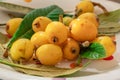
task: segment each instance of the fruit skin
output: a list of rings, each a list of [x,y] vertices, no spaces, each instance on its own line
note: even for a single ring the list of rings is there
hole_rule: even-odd
[[[37,49],[36,54],[36,56],[41,63],[41,64],[46,65],[52,65],[50,66],[55,65],[62,60],[63,54],[62,49],[58,46],[54,44],[45,44],[41,46]]]
[[[72,17],[65,17],[63,18],[63,22],[67,27],[73,19]]]
[[[33,0],[23,0],[26,2],[31,2]]]
[[[41,31],[37,31],[39,32],[34,33],[31,38],[31,42],[33,43],[36,48],[37,48],[42,45],[45,44],[49,43],[48,42],[47,36],[45,32]]]
[[[94,10],[94,6],[91,1],[87,0],[83,0],[79,2],[76,6],[76,12],[79,12],[78,16],[81,14],[88,12],[93,12]]]
[[[10,57],[11,57],[13,61],[20,61],[22,59],[27,61],[28,60],[32,57],[34,49],[34,45],[32,44],[30,40],[26,39],[19,39],[15,41],[10,49]]]
[[[71,34],[72,38],[78,41],[82,42],[87,41],[91,41],[95,39],[98,33],[97,27],[91,22],[89,20],[85,19],[77,19],[73,20],[70,24],[70,26],[69,26],[71,30]]]
[[[6,32],[11,36],[13,36],[17,29],[21,23],[23,19],[21,18],[15,18],[8,20],[8,22],[6,24]]]
[[[78,57],[80,50],[80,48],[78,42],[71,38],[68,38],[65,45],[64,44],[63,51],[63,56],[65,59],[72,60],[76,59]]]
[[[32,28],[34,32],[43,31],[44,31],[47,25],[52,22],[52,20],[46,17],[42,16],[41,16],[39,17],[38,17],[34,20],[32,24]]]
[[[82,14],[78,17],[79,19],[83,18],[88,20],[92,22],[94,25],[95,23],[96,28],[97,27],[99,26],[99,22],[95,13],[92,13],[88,12],[83,14]]]
[[[52,22],[49,24],[48,25],[46,28],[45,32],[48,38],[48,42],[50,43],[59,45],[63,43],[67,38],[68,34],[66,26],[62,23],[60,22],[55,21],[53,22]]]
[[[109,57],[113,55],[116,49],[116,46],[111,38],[107,36],[101,36],[97,38],[93,41],[96,42],[98,42],[103,45],[103,46],[105,49],[106,53],[106,57],[105,58]]]

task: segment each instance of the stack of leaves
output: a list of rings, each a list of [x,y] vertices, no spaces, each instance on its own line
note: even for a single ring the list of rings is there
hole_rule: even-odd
[[[98,29],[99,33],[99,35],[105,35],[112,36],[119,32],[120,30],[120,22],[119,24],[120,20],[120,9],[117,10],[109,12],[109,15],[105,16],[107,15],[103,14],[98,15],[100,23],[100,25]]]

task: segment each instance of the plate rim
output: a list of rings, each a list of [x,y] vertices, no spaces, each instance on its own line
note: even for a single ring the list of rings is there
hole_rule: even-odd
[[[113,80],[114,78],[117,78],[117,79],[120,78],[120,77],[118,77],[119,74],[118,74],[118,71],[120,70],[120,68],[118,69],[118,71],[117,70],[113,70],[117,72],[117,74],[112,73],[111,70],[110,73],[111,75],[114,75],[113,78],[109,77],[108,75],[105,74],[100,74],[100,75],[98,75],[96,74],[96,75],[89,75],[89,76],[82,77],[80,76],[80,77],[60,78],[58,79],[56,78],[56,80],[73,80],[74,78],[75,80],[79,80],[80,79],[80,80],[84,80],[85,78],[87,80],[93,79],[94,80],[94,79],[97,80],[96,78],[100,79],[101,78],[101,76],[104,76],[104,78],[102,80],[106,80],[108,78],[109,80]],[[16,72],[14,72],[12,70],[8,70],[8,69],[2,68],[0,67],[0,71],[3,70],[3,71],[6,71],[7,70],[9,71],[8,77],[10,75],[10,73],[14,73],[15,74],[21,75],[23,77],[11,78],[11,79],[14,79],[14,80],[46,80],[47,79],[47,80],[53,80],[53,78],[47,78],[47,77],[38,77],[38,76],[31,76],[31,75],[22,74],[18,72],[16,73]],[[0,76],[0,79],[3,79],[3,80],[10,80],[10,76],[9,79],[7,79],[7,76],[4,75],[0,72],[0,75],[2,75],[3,77]],[[104,2],[110,2],[111,4],[116,4],[120,6],[119,3],[113,2],[112,1],[106,1],[106,0],[103,0],[101,2],[104,1]],[[23,76],[22,75],[25,75],[26,77]],[[93,1],[96,1],[96,0],[93,0]],[[11,77],[13,77],[12,75]],[[88,77],[86,78],[86,77]],[[120,73],[120,72],[119,72]],[[118,75],[117,74],[118,74]],[[95,78],[94,77],[95,77]]]

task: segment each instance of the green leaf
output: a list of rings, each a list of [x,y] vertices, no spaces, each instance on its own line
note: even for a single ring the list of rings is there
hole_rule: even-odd
[[[119,24],[120,18],[120,9],[117,10],[109,12],[109,15],[107,16],[104,14],[102,14],[98,15],[99,20],[100,24],[98,28],[99,35],[100,34],[107,34],[105,35],[110,34],[112,35],[115,34],[120,31],[120,22]]]
[[[10,41],[8,45],[8,48],[10,48],[13,42],[19,38],[26,38],[30,39],[33,33],[34,33],[32,29],[32,23],[35,18],[39,16],[44,16],[48,17],[53,20],[57,20],[55,21],[59,20],[59,15],[64,13],[62,9],[55,5],[50,5],[52,6],[49,6],[45,8],[36,9],[32,11],[25,16],[23,21],[22,22],[20,26]]]
[[[120,21],[120,9],[117,10],[115,10],[108,13],[110,14],[106,16],[106,15],[102,13],[103,14],[98,15],[100,23],[101,25],[102,23],[102,25],[107,23],[110,22],[116,22]]]
[[[80,54],[82,58],[93,59],[97,59],[104,58],[106,56],[106,52],[104,48],[100,43],[94,42],[95,43],[91,43],[91,45],[89,47],[81,49],[81,50]]]
[[[82,69],[87,66],[90,62],[90,61],[85,63],[82,67],[78,66],[74,68],[61,68],[53,66],[49,66],[41,65],[32,64],[22,65],[13,63],[6,60],[0,58],[0,63],[13,67],[15,70],[28,74],[33,75],[47,77],[53,77],[62,76],[69,75],[81,70]]]
[[[53,77],[67,75],[74,73],[82,69],[84,67],[76,67],[72,69],[68,68],[60,68],[53,66],[49,66],[39,65],[35,67],[33,64],[32,66],[26,65],[22,65],[13,63],[0,59],[0,63],[5,64],[12,67],[16,70],[27,74],[39,76],[49,77]]]
[[[2,2],[0,0],[0,7],[2,7],[9,11],[14,12],[16,12],[24,15],[31,11],[32,10],[34,9],[32,8],[31,8],[20,5],[12,4],[14,3]]]

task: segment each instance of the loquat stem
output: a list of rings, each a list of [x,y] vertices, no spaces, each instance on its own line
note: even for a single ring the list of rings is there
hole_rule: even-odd
[[[8,58],[8,49],[6,49],[3,55],[5,58]]]
[[[82,9],[78,10],[79,11],[75,10],[75,14],[74,14],[73,18],[77,18],[82,11]]]
[[[0,43],[0,48],[1,48],[3,52],[3,56],[4,58],[8,58],[8,49],[5,49],[3,45],[1,44]]]
[[[96,2],[92,2],[94,6],[97,6],[103,10],[105,15],[109,15],[109,13],[107,9],[102,5],[101,4]]]
[[[69,13],[73,13],[75,11],[64,11],[64,13],[67,13],[65,14]]]
[[[63,15],[59,15],[59,22],[63,23]]]
[[[0,26],[5,26],[7,24],[5,23],[0,23]]]

